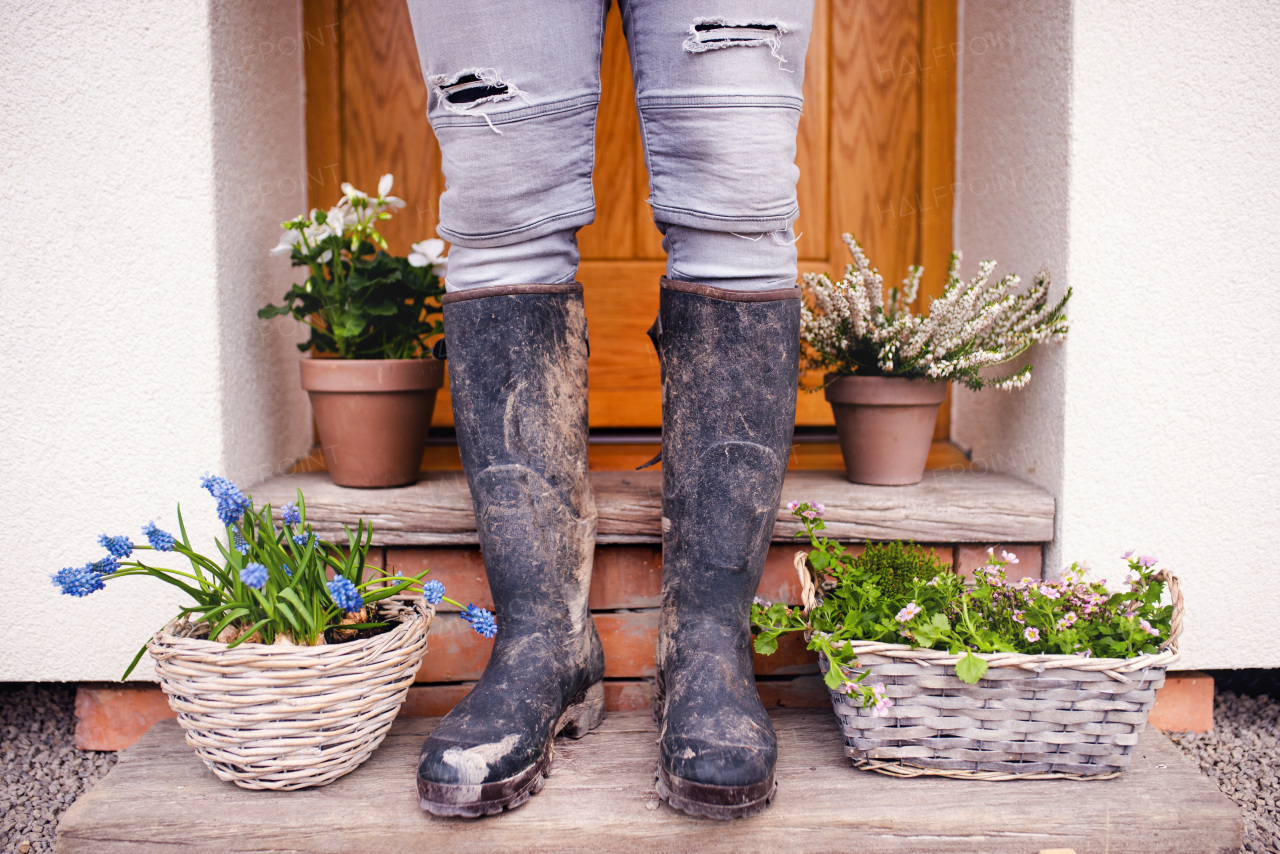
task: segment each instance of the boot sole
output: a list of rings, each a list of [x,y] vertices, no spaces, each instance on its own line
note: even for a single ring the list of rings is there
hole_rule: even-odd
[[[518,807],[543,788],[551,772],[553,736],[563,735],[577,740],[601,724],[605,715],[603,683],[597,682],[576,697],[558,720],[552,738],[548,739],[538,760],[512,777],[491,783],[476,785],[445,784],[417,779],[417,785],[420,807],[431,814],[444,817],[478,818]]]
[[[763,812],[776,795],[777,785],[773,773],[763,782],[746,786],[725,786],[706,784],[687,780],[671,774],[660,765],[655,775],[657,792],[660,798],[674,808],[693,816],[721,820],[746,818]]]

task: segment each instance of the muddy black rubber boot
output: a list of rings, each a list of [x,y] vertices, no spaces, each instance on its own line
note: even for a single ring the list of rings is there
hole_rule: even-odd
[[[764,809],[775,793],[776,736],[755,687],[748,613],[761,576],[779,504],[794,425],[799,351],[800,289],[743,292],[663,279],[659,319],[651,333],[659,352],[663,375],[663,603],[658,644],[658,692],[654,710],[660,726],[659,795],[672,806],[694,815],[724,819],[750,816]]]
[[[469,289],[444,296],[447,360],[456,432],[475,511],[478,532],[498,628],[491,659],[477,685],[425,740],[418,763],[417,784],[421,808],[438,815],[476,817],[516,807],[540,790],[550,769],[553,738],[559,733],[580,738],[604,719],[603,651],[587,606],[597,513],[588,478],[586,377],[588,348],[581,285],[572,284]]]

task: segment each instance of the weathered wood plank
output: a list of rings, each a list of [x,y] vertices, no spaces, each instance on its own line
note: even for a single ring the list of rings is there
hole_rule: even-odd
[[[381,852],[608,851],[831,851],[856,849],[867,852],[1030,852],[1055,848],[1116,852],[1237,852],[1241,839],[1241,819],[1235,807],[1157,731],[1147,731],[1138,747],[1131,771],[1115,781],[978,783],[924,778],[901,780],[852,769],[845,758],[831,710],[782,710],[772,713],[779,737],[778,796],[761,816],[729,823],[692,819],[658,803],[652,784],[657,755],[656,728],[647,712],[612,713],[601,728],[580,741],[557,741],[554,773],[543,791],[516,811],[476,822],[438,819],[419,811],[412,776],[420,743],[437,718],[402,718],[366,765],[328,787],[294,792],[251,792],[217,780],[194,758],[173,721],[162,722],[123,755],[113,771],[64,815],[57,835],[61,853],[181,850],[188,852]]]
[[[784,505],[792,499],[825,503],[828,536],[848,541],[904,539],[948,543],[998,543],[1043,542],[1053,538],[1054,499],[1040,487],[1003,474],[945,471],[927,472],[921,484],[901,487],[880,487],[851,484],[837,471],[788,471],[773,540],[789,543],[798,527]],[[371,490],[336,487],[324,471],[277,476],[255,486],[251,491],[257,503],[281,504],[294,499],[297,488],[306,496],[308,519],[322,536],[343,537],[342,526],[362,517],[373,522],[375,545],[389,546],[476,544],[475,522],[466,481],[461,472],[424,472],[421,480],[411,487]],[[596,471],[591,474],[599,512],[598,537],[599,543],[653,543],[661,540],[661,472]]]

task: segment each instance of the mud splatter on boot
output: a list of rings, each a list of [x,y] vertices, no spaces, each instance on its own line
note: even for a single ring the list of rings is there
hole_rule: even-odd
[[[587,337],[580,284],[475,289],[446,294],[444,311],[451,396],[459,445],[476,515],[480,543],[499,627],[490,661],[478,684],[424,741],[416,780],[421,808],[438,815],[476,817],[516,807],[541,789],[550,768],[552,743],[557,732],[579,738],[603,720],[603,652],[587,604],[595,540],[596,510],[588,479],[586,379]]]
[[[659,795],[672,806],[694,815],[725,819],[750,816],[764,809],[775,793],[776,736],[758,695],[753,674],[749,607],[758,586],[778,507],[793,432],[798,374],[800,301],[798,288],[743,293],[663,279],[659,319],[651,333],[660,356],[663,376],[663,601],[658,646],[658,694],[654,709],[660,725]]]

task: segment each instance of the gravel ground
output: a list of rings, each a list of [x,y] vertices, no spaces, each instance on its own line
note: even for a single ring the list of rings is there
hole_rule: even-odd
[[[74,687],[61,685],[0,685],[0,844],[3,854],[54,851],[56,823],[64,810],[110,770],[116,754],[81,751],[74,748]],[[1170,738],[1241,807],[1245,823],[1245,851],[1249,854],[1280,854],[1280,699],[1280,673],[1269,671],[1214,672],[1219,689],[1215,701],[1215,730],[1209,734],[1173,733]]]
[[[48,685],[0,685],[0,849],[6,854],[54,851],[56,825],[63,811],[96,780],[104,776],[115,762],[116,753],[81,751],[74,748],[74,686]]]
[[[1222,791],[1234,800],[1241,809],[1245,826],[1244,852],[1280,854],[1280,813],[1276,810],[1280,792],[1280,705],[1274,686],[1249,684],[1248,679],[1234,674],[1225,679],[1218,677],[1220,687],[1215,697],[1214,730],[1207,734],[1171,733],[1170,737],[1189,758],[1198,763],[1203,773],[1215,780]],[[1270,692],[1252,695],[1259,687]]]

